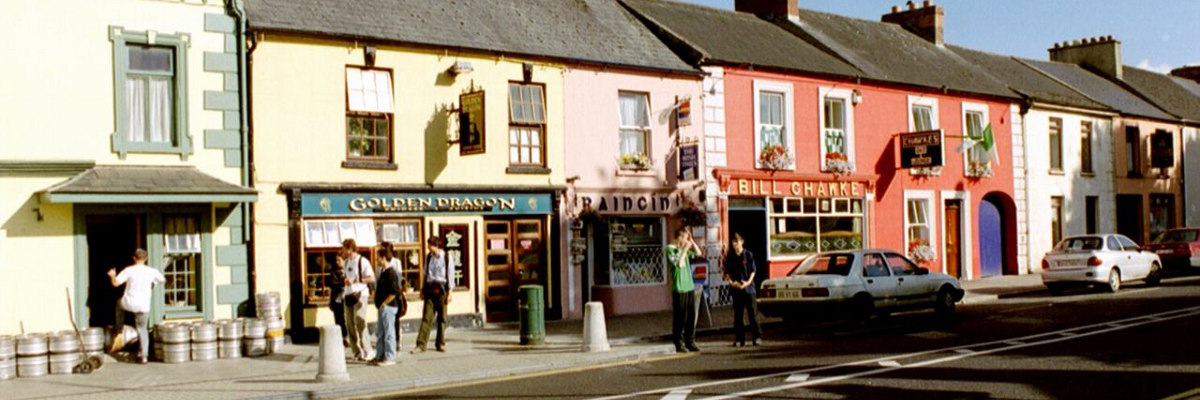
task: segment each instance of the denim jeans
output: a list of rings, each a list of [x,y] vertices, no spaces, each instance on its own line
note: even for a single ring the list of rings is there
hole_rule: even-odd
[[[116,332],[123,331],[125,317],[124,313],[132,313],[135,317],[135,325],[138,337],[140,351],[139,358],[144,359],[148,358],[149,354],[149,350],[150,338],[148,332],[148,313],[135,313],[125,310],[120,304],[116,308]]]
[[[396,320],[396,316],[398,311],[398,307],[385,305],[378,309],[378,318],[376,326],[376,361],[395,361],[397,349]]]

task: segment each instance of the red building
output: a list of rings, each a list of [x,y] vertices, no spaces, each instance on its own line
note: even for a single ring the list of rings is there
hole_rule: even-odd
[[[819,251],[872,247],[908,250],[910,256],[924,255],[926,267],[966,279],[1017,272],[1016,224],[1018,220],[1014,200],[1012,115],[1018,112],[1016,94],[944,47],[941,42],[941,9],[935,6],[898,11],[883,17],[892,23],[880,23],[797,9],[794,1],[737,1],[741,13],[655,0],[623,0],[681,56],[707,70],[704,104],[706,163],[711,173],[709,208],[721,225],[710,227],[709,242],[725,242],[732,232],[741,233],[756,256],[771,266],[771,276],[783,275],[806,256]],[[940,167],[901,169],[902,147],[910,148],[912,162]],[[901,134],[924,132],[901,141]]]

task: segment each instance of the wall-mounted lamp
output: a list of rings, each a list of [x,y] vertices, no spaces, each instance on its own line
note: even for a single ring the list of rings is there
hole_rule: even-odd
[[[853,90],[851,94],[851,98],[852,104],[856,105],[862,102],[862,94],[859,90],[855,89],[856,90]]]
[[[375,46],[366,46],[364,50],[364,62],[367,67],[372,67],[375,65],[376,55],[377,51]]]
[[[466,61],[457,61],[446,71],[450,76],[455,76],[472,72],[473,70],[473,66],[470,62]]]
[[[527,82],[532,82],[533,68],[533,64],[527,62],[522,64],[523,70],[523,78],[524,82],[529,83]]]

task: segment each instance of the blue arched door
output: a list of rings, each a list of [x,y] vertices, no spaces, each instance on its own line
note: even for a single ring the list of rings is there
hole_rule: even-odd
[[[978,237],[981,277],[1003,275],[1004,251],[1002,219],[1001,209],[988,198],[981,202],[978,217]]]

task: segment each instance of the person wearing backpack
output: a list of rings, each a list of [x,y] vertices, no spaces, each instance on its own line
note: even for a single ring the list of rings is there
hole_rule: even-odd
[[[403,295],[403,286],[399,271],[401,267],[400,262],[393,257],[391,246],[384,245],[377,250],[377,259],[383,267],[378,276],[374,301],[378,311],[378,316],[376,328],[376,355],[372,364],[379,366],[394,365],[397,352],[399,336],[396,322],[401,304],[405,302]]]
[[[449,278],[449,271],[442,246],[441,238],[434,236],[427,239],[427,246],[429,250],[426,260],[426,272],[421,291],[424,300],[422,321],[415,346],[412,350],[413,354],[425,352],[432,325],[436,325],[436,351],[445,352],[445,342],[444,333],[446,325],[446,306],[449,300],[449,292],[452,288],[452,282]]]
[[[347,332],[352,357],[356,360],[367,361],[373,358],[367,351],[366,325],[367,311],[365,307],[366,300],[370,298],[370,290],[368,285],[375,282],[374,274],[368,260],[359,254],[357,245],[354,239],[345,239],[342,244],[340,262],[345,275],[343,301]]]

